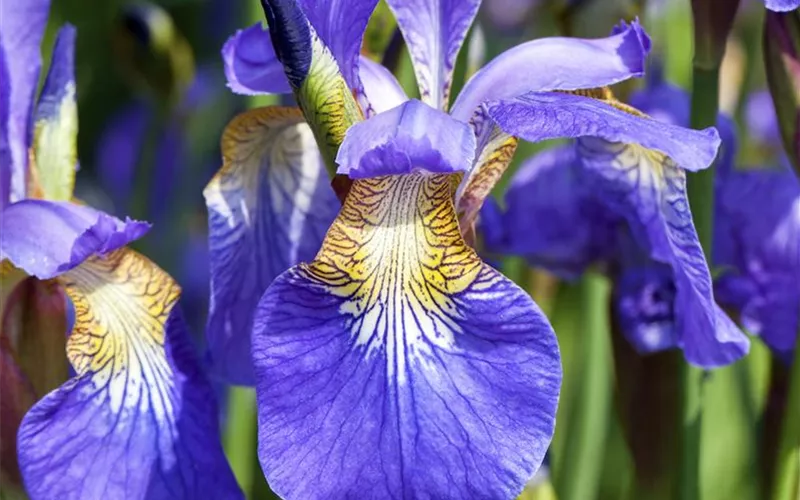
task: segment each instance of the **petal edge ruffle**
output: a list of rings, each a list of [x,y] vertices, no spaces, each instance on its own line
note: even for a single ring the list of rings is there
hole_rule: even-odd
[[[102,255],[119,248],[143,236],[150,228],[148,223],[127,219],[123,221],[90,207],[67,202],[56,202],[28,199],[14,203],[6,208],[0,222],[0,259],[8,259],[16,266],[41,279],[49,279],[74,268],[93,255]]]

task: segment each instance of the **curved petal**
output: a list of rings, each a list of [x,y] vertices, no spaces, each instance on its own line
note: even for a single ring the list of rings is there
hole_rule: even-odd
[[[773,11],[780,12],[788,12],[797,9],[800,5],[800,0],[765,0],[765,4],[767,8]]]
[[[693,224],[686,192],[686,174],[670,157],[635,145],[608,142],[594,138],[582,138],[578,146],[582,166],[591,177],[592,187],[606,208],[626,220],[635,239],[652,259],[671,267],[676,290],[675,311],[678,345],[683,349],[686,360],[701,367],[715,367],[730,363],[746,354],[749,348],[747,337],[715,306],[708,267]]]
[[[488,105],[488,115],[506,132],[532,142],[558,138],[598,137],[609,141],[637,144],[670,156],[682,169],[694,171],[708,167],[714,160],[721,141],[715,128],[697,131],[665,123],[643,116],[638,116],[599,100],[578,95],[555,93],[531,93],[517,98],[493,102]]]
[[[769,346],[779,351],[787,351],[794,348],[798,325],[798,305],[800,301],[800,238],[800,184],[791,169],[763,169],[735,170],[718,180],[717,187],[714,250],[715,262],[722,267],[723,273],[717,281],[715,289],[721,303],[737,309],[746,328],[762,337]]]
[[[58,32],[51,59],[51,64],[36,108],[33,146],[38,185],[42,190],[44,199],[55,201],[67,201],[72,199],[77,163],[78,112],[77,108],[74,59],[76,31],[74,26],[66,24]]]
[[[0,221],[0,259],[8,259],[16,266],[41,279],[52,278],[77,266],[92,255],[102,255],[119,248],[143,236],[149,229],[149,224],[128,219],[124,222],[114,217],[86,206],[65,202],[52,202],[40,200],[23,200],[7,207]]]
[[[222,50],[223,64],[228,86],[233,92],[246,95],[251,95],[265,93],[280,94],[292,92],[283,68],[275,53],[269,33],[260,22],[250,27],[238,31],[227,40]]]
[[[578,164],[574,145],[565,145],[547,150],[527,160],[514,175],[504,196],[506,210],[501,219],[503,239],[499,241],[487,241],[490,251],[524,256],[531,264],[542,267],[564,278],[573,279],[581,275],[587,267],[596,262],[610,259],[616,249],[617,228],[620,218],[603,209],[592,197],[593,186],[587,181]]]
[[[456,193],[456,206],[462,230],[471,228],[485,200],[505,172],[512,159],[517,147],[518,139],[502,132],[498,127],[492,127],[489,132],[486,144],[479,148],[481,152],[475,164],[461,182]]]
[[[632,94],[629,100],[630,105],[654,119],[669,124],[684,127],[690,127],[690,97],[688,93],[677,86],[655,79],[653,84],[642,90]],[[716,126],[721,140],[719,153],[716,161],[717,175],[721,176],[732,168],[736,157],[737,145],[736,125],[731,118],[723,114],[718,114]]]
[[[633,77],[641,76],[644,71],[644,62],[650,46],[649,39],[641,26],[635,21],[629,26],[625,25],[614,35],[603,39],[545,38],[524,43],[504,52],[487,64],[470,79],[460,93],[452,108],[452,115],[461,121],[469,121],[481,104],[488,101],[512,98],[531,92],[558,90],[573,90],[606,86]]]
[[[382,65],[362,56],[359,67],[359,74],[364,87],[364,92],[369,103],[369,112],[365,113],[369,116],[389,110],[409,100],[407,96],[397,80],[391,72]]]
[[[50,0],[31,0],[19,4],[15,2],[0,2],[0,19],[2,19],[2,31],[0,38],[6,58],[8,80],[3,83],[9,87],[8,141],[12,158],[12,173],[11,202],[25,198],[27,183],[26,167],[28,162],[28,150],[31,140],[31,117],[41,66],[41,57],[40,46],[46,25],[50,6]]]
[[[204,194],[209,212],[209,255],[211,270],[211,302],[207,330],[209,353],[217,371],[234,383],[252,385],[254,381],[250,364],[250,335],[253,313],[260,297],[274,278],[294,264],[313,259],[340,205],[332,189],[313,136],[297,108],[270,107],[252,110],[239,116],[230,123],[223,134],[223,167],[205,189]]]
[[[412,98],[397,107],[349,127],[336,159],[339,166],[337,172],[353,179],[398,174],[407,174],[417,170],[422,170],[435,173],[449,173],[469,170],[475,155],[475,137],[469,126],[452,118],[447,114]]]
[[[452,201],[451,177],[414,174],[356,181],[315,262],[290,269],[273,283],[258,306],[253,341],[259,414],[259,457],[271,487],[285,498],[514,498],[540,465],[552,435],[561,376],[556,338],[545,317],[526,293],[479,259],[461,238]]]
[[[447,110],[453,71],[458,53],[480,5],[480,0],[388,0],[387,2],[393,11],[403,35],[411,56],[419,88],[422,101],[437,109]]]
[[[244,498],[222,453],[213,391],[201,372],[179,310],[174,306],[181,291],[168,275],[140,255],[122,248],[104,259],[94,258],[60,278],[76,308],[76,325],[68,341],[67,352],[77,376],[38,402],[26,415],[19,432],[20,465],[27,490],[32,500],[45,499],[119,498],[146,499]]]

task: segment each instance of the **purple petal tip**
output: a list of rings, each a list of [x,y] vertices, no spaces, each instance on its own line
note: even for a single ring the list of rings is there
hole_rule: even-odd
[[[126,219],[125,222],[90,207],[64,202],[51,202],[40,200],[23,200],[7,207],[0,228],[3,234],[0,240],[0,257],[9,259],[13,264],[28,273],[41,279],[49,279],[76,267],[93,255],[103,255],[124,246],[141,237],[151,228],[149,223]]]
[[[644,75],[644,71],[646,59],[651,49],[652,44],[649,36],[639,22],[638,17],[629,23],[623,20],[611,30],[611,35],[623,35],[623,39],[618,49],[619,54],[627,61],[630,68],[636,74],[635,76],[640,77]]]

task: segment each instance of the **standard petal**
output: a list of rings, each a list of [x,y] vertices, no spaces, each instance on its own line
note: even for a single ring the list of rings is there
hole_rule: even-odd
[[[800,272],[800,184],[791,169],[785,168],[764,168],[745,170],[733,170],[717,179],[714,250],[715,262],[723,271],[715,286],[720,303],[738,310],[745,328],[760,335],[769,346],[779,351],[787,351],[793,348],[797,334]]]
[[[18,437],[20,465],[26,488],[32,500],[56,498],[68,499],[103,498],[156,499],[243,498],[222,452],[213,391],[203,376],[181,316],[175,304],[181,291],[168,275],[134,251],[120,249],[105,258],[92,258],[60,278],[76,309],[76,324],[68,341],[67,354],[77,375],[33,406],[24,419]]]
[[[391,72],[382,65],[362,56],[359,68],[359,73],[364,90],[369,106],[367,116],[386,111],[400,105],[409,99],[397,80]]]
[[[637,144],[670,156],[682,169],[694,171],[708,167],[714,161],[720,142],[719,133],[713,128],[697,131],[666,123],[644,116],[639,116],[596,99],[577,95],[557,93],[531,93],[517,98],[498,101],[488,104],[488,115],[506,132],[532,142],[560,138],[598,137],[608,141]]]
[[[574,279],[581,275],[586,268],[596,262],[608,260],[616,250],[617,227],[621,219],[604,209],[592,197],[592,187],[583,174],[577,161],[575,146],[570,144],[547,150],[527,160],[514,175],[504,196],[506,210],[500,220],[502,239],[492,238],[487,241],[489,251],[524,256],[531,264],[542,267],[566,279]]]
[[[452,201],[451,177],[413,174],[356,181],[315,262],[287,270],[266,292],[257,312],[253,340],[259,411],[259,457],[271,487],[285,498],[512,498],[519,493],[541,463],[552,435],[561,374],[557,343],[548,321],[526,293],[478,258],[461,238]]]
[[[276,94],[291,93],[292,91],[281,64],[276,55],[268,31],[259,23],[248,28],[238,31],[227,40],[222,50],[223,63],[228,86],[235,93],[250,95],[265,93]]]
[[[149,224],[128,219],[124,222],[114,217],[86,206],[65,202],[52,202],[40,200],[22,200],[7,207],[0,222],[0,259],[8,259],[16,266],[41,279],[51,278],[73,268],[91,256],[105,254],[123,246],[143,236],[149,228]]]
[[[250,364],[250,335],[253,313],[260,297],[274,278],[294,264],[313,259],[320,247],[322,239],[341,206],[332,189],[313,136],[300,111],[295,108],[270,107],[253,110],[239,116],[227,126],[222,141],[224,166],[204,190],[209,215],[209,244],[211,275],[211,301],[207,332],[210,355],[217,371],[233,383],[251,385],[254,381]]]
[[[316,32],[335,58],[341,72],[349,86],[354,89],[361,89],[359,78],[359,56],[364,35],[370,17],[379,0],[352,0],[345,2],[337,0],[300,0],[305,13]]]
[[[28,151],[31,141],[31,115],[41,67],[41,58],[40,45],[46,25],[50,4],[50,0],[32,0],[23,2],[0,2],[0,18],[2,22],[0,41],[6,55],[7,74],[8,80],[1,83],[10,87],[9,102],[8,139],[12,160],[11,200],[15,201],[25,197],[27,183],[26,168],[28,161]]]
[[[467,125],[454,119],[444,112],[435,109],[413,98],[397,107],[350,127],[336,159],[339,166],[337,172],[354,179],[396,174],[405,174],[420,170],[436,173],[448,173],[466,171],[471,167],[475,153],[475,138],[471,128]]]
[[[38,103],[35,116],[34,140],[33,145],[38,184],[41,188],[44,199],[55,201],[67,201],[72,199],[77,163],[78,112],[77,108],[74,59],[76,30],[74,26],[67,24],[58,31],[50,66]]]
[[[411,56],[422,100],[434,108],[447,110],[453,71],[458,53],[480,5],[480,0],[388,0],[387,2],[394,12]]]
[[[709,271],[693,224],[686,192],[686,174],[671,158],[660,153],[630,144],[612,143],[596,138],[579,139],[578,149],[582,166],[591,178],[593,189],[607,210],[625,218],[634,238],[652,259],[671,267],[676,290],[675,308],[678,342],[689,362],[702,367],[713,367],[729,364],[747,353],[750,346],[746,336],[716,307],[713,296]]]
[[[765,4],[768,9],[773,11],[782,12],[786,12],[794,10],[800,7],[800,0],[765,0]]]
[[[355,123],[363,120],[363,112],[356,100],[362,93],[359,85],[348,85],[334,56],[319,36],[304,11],[304,7],[314,11],[314,5],[302,5],[296,0],[266,0],[261,3],[271,30],[270,34],[276,54],[282,65],[302,111],[317,140],[321,153],[331,177],[336,173],[336,155],[348,128]],[[324,8],[334,9],[334,14],[346,9],[345,3],[335,5],[319,5],[324,11],[309,13],[312,17],[325,14]],[[359,8],[353,9],[358,13],[365,2],[357,2]]]
[[[556,37],[534,40],[517,46],[501,54],[486,65],[470,79],[460,93],[452,108],[453,116],[463,121],[469,121],[481,104],[488,101],[512,98],[531,92],[558,90],[573,90],[600,87],[643,75],[645,59],[650,47],[649,39],[641,26],[635,21],[629,26],[625,25],[618,33],[606,38],[592,40]]]

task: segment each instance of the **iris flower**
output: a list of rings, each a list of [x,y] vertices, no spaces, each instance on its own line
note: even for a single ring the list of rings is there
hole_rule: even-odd
[[[716,205],[714,249],[715,263],[722,269],[714,288],[720,302],[738,312],[744,327],[761,338],[781,358],[789,360],[796,341],[800,300],[800,183],[785,156],[777,165],[737,168],[727,165],[718,172],[716,186]],[[780,133],[772,101],[767,92],[753,94],[747,104],[747,124],[749,133],[767,148],[782,149]]]
[[[598,87],[641,75],[650,41],[638,23],[620,25],[610,37],[594,40],[551,38],[532,41],[510,49],[476,72],[450,107],[449,89],[455,60],[480,3],[476,1],[389,0],[415,65],[421,100],[409,99],[386,68],[358,56],[363,34],[376,1],[322,2],[278,0],[263,3],[270,30],[257,25],[237,33],[222,49],[230,88],[241,93],[293,93],[301,108],[271,107],[252,110],[234,119],[222,137],[224,166],[204,192],[208,203],[212,268],[212,302],[208,333],[215,367],[234,381],[257,385],[260,461],[271,487],[284,498],[510,498],[519,493],[540,465],[551,438],[561,378],[560,359],[552,328],[530,296],[480,259],[470,244],[477,211],[513,155],[517,136],[528,140],[587,135],[657,147],[694,166],[712,161],[719,141],[715,130],[691,131],[657,122],[589,97],[561,92]],[[666,155],[641,149],[642,154],[665,160]],[[243,362],[252,350],[252,367]]]
[[[633,145],[583,137],[572,143],[548,150],[526,161],[515,175],[505,196],[506,211],[501,214],[489,207],[485,212],[486,241],[490,250],[525,256],[532,264],[541,266],[567,279],[574,278],[593,265],[600,265],[615,281],[613,312],[624,335],[639,352],[646,353],[680,347],[689,363],[708,368],[730,363],[746,354],[749,344],[746,337],[714,301],[711,278],[691,217],[685,188],[686,176],[684,169],[695,170],[707,167],[715,157],[713,153],[668,156],[643,150]],[[631,104],[656,119],[675,125],[687,125],[689,120],[689,99],[683,92],[654,78],[648,89],[632,97]],[[730,124],[723,120],[719,124],[725,138],[721,162],[730,162],[732,157]],[[698,150],[703,144],[687,137],[682,153]],[[643,127],[636,134],[650,134]],[[669,140],[679,140],[676,134]]]
[[[123,221],[72,200],[76,160],[77,111],[73,61],[75,29],[67,25],[58,32],[49,72],[34,112],[33,106],[40,67],[39,45],[46,25],[49,2],[38,0],[20,4],[0,3],[3,26],[0,43],[0,154],[3,188],[0,251],[3,289],[11,292],[3,296],[2,362],[4,405],[8,394],[27,393],[27,403],[36,401],[22,419],[16,442],[20,474],[30,499],[134,498],[238,498],[242,497],[222,452],[213,392],[201,371],[177,305],[181,291],[174,281],[149,260],[123,246],[146,233],[149,224],[129,220]],[[65,349],[72,378],[58,381],[49,393],[29,382],[50,368],[37,351],[25,353],[22,349],[38,336]],[[50,300],[43,314],[37,292],[62,289],[69,303]],[[7,458],[9,430],[3,421],[3,459]]]

